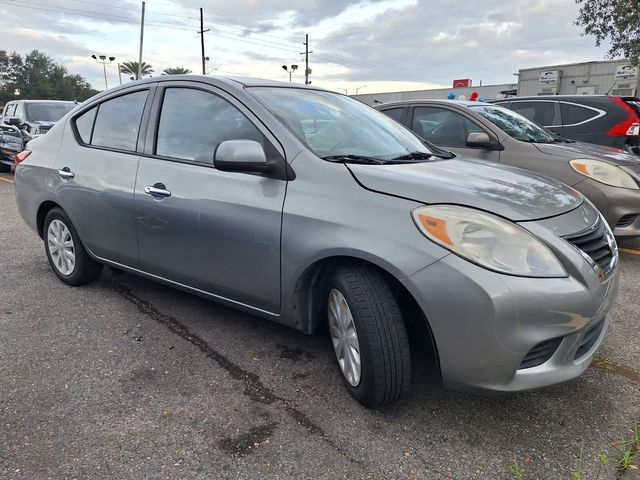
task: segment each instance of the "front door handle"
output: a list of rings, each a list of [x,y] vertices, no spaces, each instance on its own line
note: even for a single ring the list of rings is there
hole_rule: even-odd
[[[70,171],[69,167],[64,167],[63,169],[57,170],[58,175],[62,178],[65,179],[69,179],[74,178],[75,174],[74,173]]]
[[[144,192],[155,197],[170,197],[172,192],[168,190],[164,184],[160,183],[157,183],[152,186],[147,186],[144,188]]]

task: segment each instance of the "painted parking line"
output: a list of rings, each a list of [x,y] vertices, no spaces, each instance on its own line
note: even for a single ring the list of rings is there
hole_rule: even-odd
[[[13,180],[2,177],[0,177],[0,182],[6,182],[4,183],[14,184],[14,182]]]
[[[635,249],[623,248],[619,248],[619,251],[623,253],[631,254],[636,255],[640,255],[640,250]]]
[[[592,366],[599,369],[628,378],[629,379],[640,383],[640,372],[624,365],[619,364],[601,356],[596,356],[593,361]]]

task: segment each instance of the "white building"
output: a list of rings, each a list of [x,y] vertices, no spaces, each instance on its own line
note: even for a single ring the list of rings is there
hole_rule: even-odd
[[[569,64],[547,66],[536,68],[519,69],[517,90],[519,96],[550,95],[584,95],[605,94],[625,96],[636,96],[639,92],[639,80],[638,69],[631,67],[628,60],[621,59],[617,60],[597,61]]]
[[[500,98],[504,98],[506,92],[515,94],[517,85],[513,84],[501,84],[499,85],[491,85],[475,86],[460,88],[450,88],[422,90],[380,93],[371,93],[355,95],[350,96],[370,105],[373,105],[395,101],[405,100],[428,99],[447,99],[447,95],[452,91],[458,99],[462,94],[468,99],[472,92],[477,92],[479,97],[486,100]]]

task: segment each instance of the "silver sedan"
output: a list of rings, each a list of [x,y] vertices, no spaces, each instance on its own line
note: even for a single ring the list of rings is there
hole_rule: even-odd
[[[197,294],[306,332],[328,331],[346,389],[361,403],[369,408],[395,402],[409,386],[411,370],[410,337],[430,346],[444,384],[463,389],[514,391],[545,386],[574,378],[588,367],[607,330],[607,316],[618,287],[618,251],[611,231],[599,212],[573,188],[523,170],[458,158],[429,149],[420,138],[381,113],[350,98],[315,88],[257,80],[180,76],[167,76],[135,82],[103,93],[82,104],[18,155],[15,179],[17,203],[23,219],[44,241],[44,248],[54,273],[68,285],[81,285],[98,278],[104,264]]]

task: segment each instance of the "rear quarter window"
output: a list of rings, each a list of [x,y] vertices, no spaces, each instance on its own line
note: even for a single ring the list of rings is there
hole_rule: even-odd
[[[83,143],[87,144],[91,144],[91,138],[94,122],[98,107],[95,107],[90,110],[84,113],[75,119],[75,123],[76,129],[80,138]]]
[[[563,126],[570,126],[586,122],[596,117],[599,113],[596,111],[579,105],[564,103],[560,103],[562,122]]]

